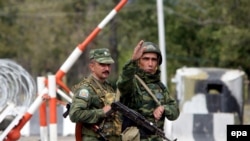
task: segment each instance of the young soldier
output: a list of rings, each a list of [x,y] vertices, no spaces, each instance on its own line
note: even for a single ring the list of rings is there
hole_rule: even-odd
[[[69,114],[71,121],[81,125],[80,128],[82,136],[82,141],[101,141],[105,138],[111,141],[119,141],[120,137],[121,123],[119,119],[119,116],[115,113],[107,117],[106,114],[111,108],[110,104],[115,100],[116,96],[115,92],[111,86],[106,80],[109,75],[111,70],[111,66],[114,62],[108,49],[103,48],[101,49],[97,49],[91,50],[89,56],[90,60],[89,67],[91,73],[88,77],[83,79],[81,82],[74,86],[74,91],[75,95],[74,95]]]
[[[165,117],[170,120],[174,120],[178,118],[179,114],[179,109],[177,103],[170,95],[167,88],[160,80],[160,72],[159,67],[162,62],[162,58],[161,53],[157,45],[149,42],[140,41],[134,50],[131,60],[124,66],[120,77],[117,83],[119,89],[121,94],[121,98],[120,101],[125,105],[141,114],[148,120],[155,124],[159,128],[163,129]],[[145,141],[152,141],[150,140],[158,141],[162,141],[161,137],[160,137],[140,126],[128,119],[129,118],[124,117],[122,126],[122,130],[124,130],[128,127],[133,126],[137,126],[139,130],[140,136],[140,140]],[[139,82],[141,78],[143,82]],[[146,83],[146,87],[142,85]]]

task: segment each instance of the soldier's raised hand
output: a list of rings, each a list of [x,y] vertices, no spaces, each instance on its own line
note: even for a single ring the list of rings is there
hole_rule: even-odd
[[[141,40],[134,49],[134,51],[132,56],[132,60],[138,60],[142,55],[145,48],[142,47],[142,45],[144,41],[142,40]]]

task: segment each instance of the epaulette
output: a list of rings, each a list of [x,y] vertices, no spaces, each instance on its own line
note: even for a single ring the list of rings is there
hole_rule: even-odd
[[[169,92],[169,91],[167,87],[161,82],[158,82],[158,84],[163,91],[166,90],[167,92],[168,94]]]
[[[163,91],[165,88],[166,88],[164,84],[162,82],[158,82],[158,84]]]
[[[88,86],[89,86],[89,83],[87,78],[85,78],[77,84],[73,86],[72,91],[75,91],[83,86],[83,85]]]

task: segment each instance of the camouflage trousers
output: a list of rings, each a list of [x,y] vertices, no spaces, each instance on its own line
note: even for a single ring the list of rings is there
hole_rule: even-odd
[[[140,137],[140,141],[162,141],[164,140],[160,137],[156,135],[153,135],[145,137]]]
[[[83,135],[82,140],[83,141],[103,141],[105,140],[96,136]],[[119,136],[109,136],[106,138],[110,141],[121,141],[121,137]]]

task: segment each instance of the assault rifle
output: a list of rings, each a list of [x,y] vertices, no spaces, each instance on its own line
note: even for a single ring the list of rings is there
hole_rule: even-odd
[[[111,109],[107,114],[107,116],[111,114],[115,111],[118,111],[125,116],[139,125],[147,129],[153,133],[159,136],[168,141],[172,141],[166,137],[163,131],[156,126],[151,122],[149,121],[143,116],[137,112],[131,109],[119,102],[115,102],[111,104]],[[177,139],[174,139],[174,141],[177,141]]]
[[[63,117],[66,118],[69,114],[70,109],[71,105],[71,103],[67,103],[66,106],[66,110],[63,114]]]

